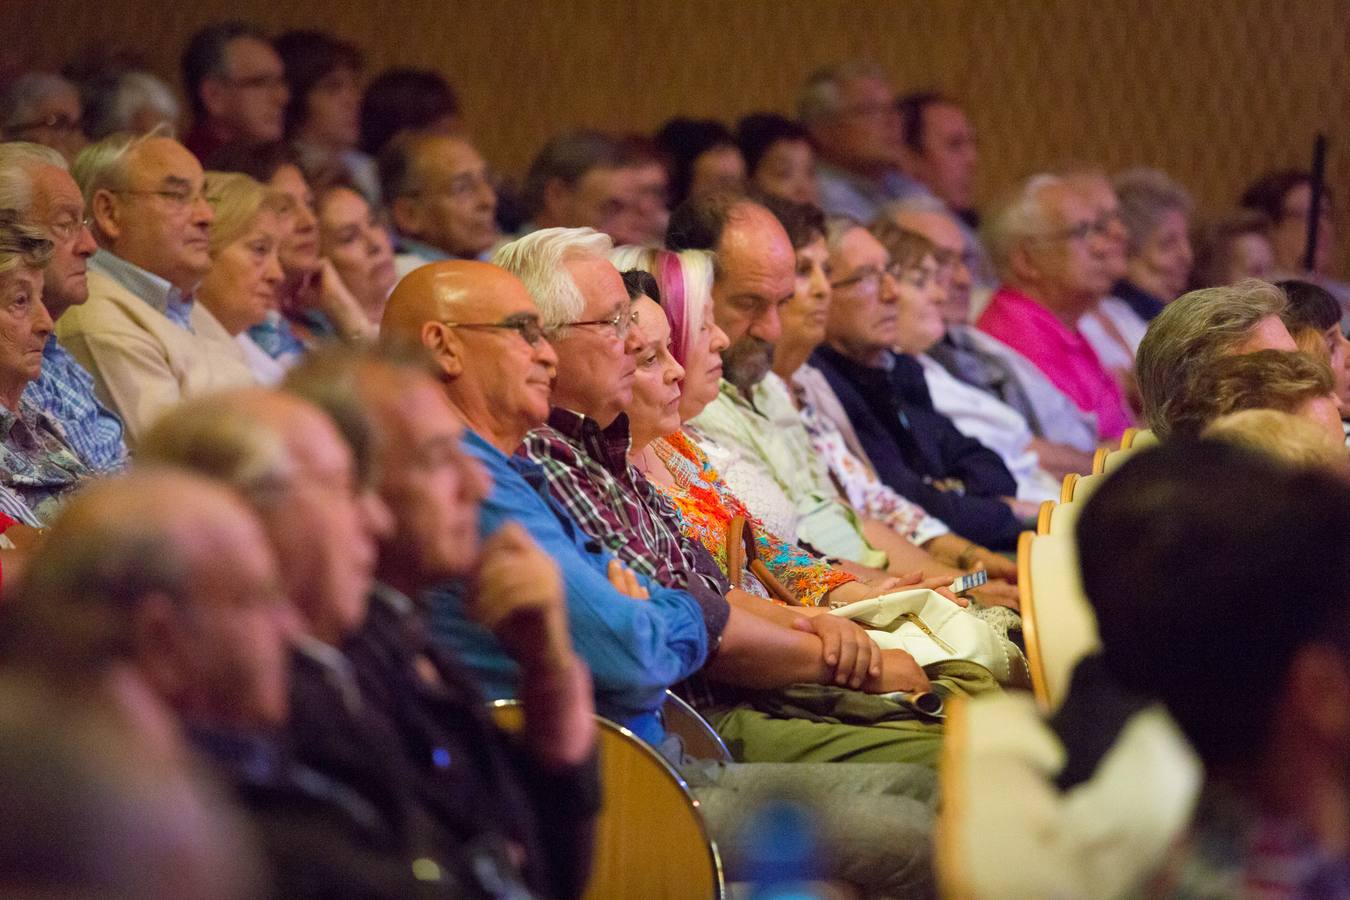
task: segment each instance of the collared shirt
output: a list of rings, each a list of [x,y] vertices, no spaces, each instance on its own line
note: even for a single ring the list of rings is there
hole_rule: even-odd
[[[25,387],[24,398],[52,416],[61,424],[67,441],[90,468],[98,472],[117,472],[128,463],[121,419],[96,399],[93,378],[57,341],[53,333],[44,345],[41,375]]]
[[[821,208],[830,216],[846,216],[864,225],[869,224],[887,203],[918,196],[932,196],[925,186],[897,171],[889,172],[879,181],[863,177],[832,164],[822,162],[817,165],[817,177]]]
[[[0,407],[0,475],[3,485],[19,497],[31,514],[26,517],[3,510],[25,524],[40,526],[49,523],[67,494],[93,473],[68,443],[60,426],[55,420],[25,398],[21,398],[17,412]]]
[[[794,536],[797,540],[827,555],[844,558],[872,568],[885,569],[888,556],[871,545],[863,535],[861,518],[845,502],[830,479],[828,470],[817,454],[780,377],[770,372],[753,390],[752,403],[733,385],[723,378],[717,398],[690,423],[704,439],[703,446],[713,464],[732,489],[774,533]],[[775,502],[780,494],[788,503]]]
[[[1132,422],[1118,385],[1081,333],[1065,325],[1048,309],[1030,297],[1005,285],[994,296],[978,321],[978,327],[1021,353],[1030,360],[1065,394],[1082,410],[1096,413],[1102,438],[1117,439]]]
[[[1149,322],[1160,313],[1166,304],[1164,300],[1149,292],[1127,279],[1122,279],[1113,286],[1111,294],[1124,302],[1145,322]]]
[[[598,714],[623,724],[654,745],[661,742],[664,732],[657,715],[665,700],[665,690],[701,668],[709,651],[709,632],[699,603],[687,592],[664,587],[643,576],[637,576],[651,596],[638,601],[615,590],[605,574],[612,555],[604,551],[551,496],[543,469],[523,457],[505,455],[471,430],[465,435],[464,448],[483,463],[492,478],[492,490],[480,509],[479,530],[485,538],[508,522],[518,522],[558,565],[564,582],[571,635],[575,650],[591,670]],[[471,620],[465,609],[464,585],[444,585],[428,593],[427,599],[433,635],[474,671],[489,697],[513,697],[518,692],[519,668],[489,631]]]
[[[303,357],[307,348],[295,333],[290,321],[278,310],[268,310],[263,321],[251,326],[247,331],[247,335],[259,349],[285,367],[293,365]]]
[[[99,249],[89,261],[89,267],[105,274],[186,331],[193,333],[194,328],[190,320],[194,302],[192,296],[185,294],[162,277],[149,272],[105,250]]]
[[[1015,494],[1017,484],[998,455],[977,441],[962,434],[951,421],[934,409],[919,362],[907,356],[886,353],[881,366],[864,366],[823,345],[815,350],[809,362],[824,375],[862,446],[882,481],[946,523],[955,533],[994,549],[1012,549],[1021,526],[1001,498]]]
[[[431,263],[452,259],[451,255],[429,244],[409,238],[400,236],[398,243],[398,252],[395,256],[394,261],[396,275],[400,279],[421,266]]]
[[[674,508],[626,458],[631,443],[627,415],[622,413],[603,430],[594,419],[556,406],[551,411],[547,424],[527,434],[522,449],[523,455],[543,467],[553,497],[567,510],[584,531],[633,570],[664,585],[688,591],[700,603],[709,626],[710,646],[717,646],[730,613],[725,595],[731,586],[701,545],[682,536]]]

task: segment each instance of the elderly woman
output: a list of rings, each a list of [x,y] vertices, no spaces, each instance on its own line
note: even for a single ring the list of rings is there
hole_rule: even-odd
[[[0,512],[24,526],[43,527],[49,522],[66,496],[92,473],[66,441],[60,425],[23,397],[25,387],[40,376],[44,347],[54,325],[42,302],[43,270],[49,260],[53,245],[40,231],[19,224],[15,212],[0,209],[0,487]]]
[[[397,280],[391,238],[365,198],[351,186],[339,183],[320,191],[317,206],[321,255],[330,262],[373,330],[378,327],[387,299]]]
[[[210,311],[241,347],[250,369],[260,384],[273,385],[280,381],[286,367],[252,341],[247,330],[264,322],[269,311],[276,308],[283,271],[278,257],[288,200],[245,174],[208,171],[204,189],[215,216],[210,235],[211,268],[201,282],[195,297]]]
[[[1112,294],[1127,303],[1143,322],[1151,321],[1163,307],[1186,290],[1191,274],[1194,258],[1189,233],[1193,204],[1187,192],[1162,172],[1143,168],[1126,171],[1115,178],[1113,184],[1119,200],[1119,213],[1127,233],[1127,268],[1125,277],[1114,286]]]

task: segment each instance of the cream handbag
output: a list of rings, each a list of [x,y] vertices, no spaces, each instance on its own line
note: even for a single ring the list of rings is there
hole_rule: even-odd
[[[912,655],[920,666],[951,660],[964,660],[986,667],[999,683],[1006,686],[1029,686],[1029,673],[1024,656],[1017,646],[997,633],[985,622],[936,592],[924,588],[895,592],[857,602],[831,610],[831,614],[850,619],[864,626],[881,649],[902,649]]]

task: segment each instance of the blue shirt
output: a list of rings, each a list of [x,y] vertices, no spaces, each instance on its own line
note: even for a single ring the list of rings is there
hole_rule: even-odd
[[[58,342],[53,333],[44,346],[41,376],[27,385],[23,397],[56,419],[63,427],[67,441],[89,467],[99,472],[114,472],[123,468],[128,460],[121,419],[95,398],[93,378]]]
[[[139,267],[101,248],[90,259],[89,266],[105,274],[188,332],[195,333],[190,321],[194,301],[190,294],[185,294],[165,279]]]
[[[471,431],[465,435],[464,447],[487,466],[494,484],[480,511],[479,530],[484,538],[509,521],[518,522],[560,567],[564,582],[571,637],[575,650],[591,670],[598,714],[626,726],[651,744],[659,743],[665,734],[656,713],[665,701],[664,690],[702,668],[708,652],[708,630],[697,601],[686,592],[663,587],[641,575],[637,578],[650,593],[650,599],[635,600],[616,591],[605,575],[612,556],[584,533],[567,512],[552,499],[541,467],[521,457],[508,457]],[[520,670],[489,631],[471,620],[464,610],[463,585],[447,585],[427,592],[432,636],[450,647],[475,673],[483,690],[492,698],[516,696]]]

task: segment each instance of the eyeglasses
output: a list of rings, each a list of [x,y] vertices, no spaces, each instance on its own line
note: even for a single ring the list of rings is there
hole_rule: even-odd
[[[638,314],[636,309],[630,304],[626,308],[618,310],[611,318],[604,319],[580,321],[568,323],[561,327],[604,326],[609,326],[613,328],[616,335],[620,340],[626,339],[632,325],[636,323]]]
[[[166,200],[173,206],[181,209],[208,200],[203,188],[193,192],[185,188],[180,189],[162,189],[144,190],[122,189],[111,190],[112,193],[121,194],[149,196],[157,196]]]
[[[1075,241],[1082,241],[1087,239],[1091,236],[1105,237],[1110,236],[1113,228],[1120,223],[1119,213],[1107,211],[1094,220],[1081,222],[1076,225],[1052,232],[1032,237],[1032,240],[1050,242],[1062,240]]]
[[[877,293],[880,288],[882,276],[889,276],[894,280],[899,280],[903,274],[903,269],[899,264],[893,263],[883,269],[867,266],[858,270],[853,274],[845,278],[831,282],[831,288],[836,290],[849,288],[857,286],[867,293]]]
[[[73,239],[84,229],[91,229],[94,221],[93,216],[86,216],[82,218],[73,218],[56,222],[49,226],[49,230],[56,239],[65,242]]]
[[[42,118],[9,126],[6,130],[13,133],[31,131],[43,128],[63,132],[79,131],[82,125],[80,118],[73,118],[65,113],[53,113]]]
[[[519,314],[505,319],[497,323],[468,323],[445,321],[440,323],[450,328],[473,329],[510,330],[516,331],[529,346],[536,346],[544,337],[544,330],[536,315],[529,314]]]

